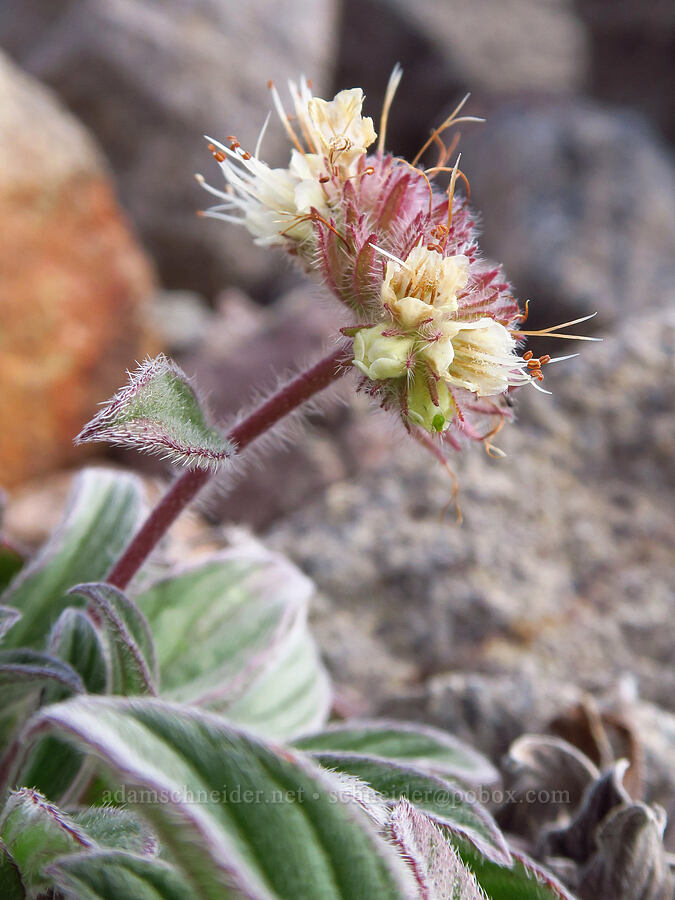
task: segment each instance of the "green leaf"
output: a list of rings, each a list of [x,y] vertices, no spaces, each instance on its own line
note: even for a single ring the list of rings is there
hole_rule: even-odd
[[[48,652],[64,661],[77,671],[89,693],[106,693],[109,686],[109,677],[104,648],[101,638],[94,625],[84,610],[69,607],[64,610],[55,623],[49,635],[47,643]]]
[[[79,474],[71,491],[67,510],[61,524],[33,559],[16,577],[2,596],[2,603],[15,607],[22,613],[22,619],[16,623],[6,637],[6,645],[14,647],[30,646],[41,648],[51,627],[67,604],[63,594],[76,583],[103,579],[137,527],[143,508],[140,481],[134,476],[101,469],[88,469]]]
[[[314,757],[326,768],[357,777],[387,799],[397,801],[404,797],[416,809],[425,813],[438,825],[461,837],[468,839],[480,853],[500,864],[510,865],[510,855],[508,847],[497,825],[487,811],[468,793],[457,784],[415,767],[376,757],[356,754],[316,753]]]
[[[305,736],[293,742],[296,747],[309,751],[344,751],[407,762],[426,770],[457,779],[467,784],[484,785],[497,783],[500,779],[499,773],[486,758],[448,733],[434,728],[413,723],[391,722],[383,720],[355,721],[330,726],[323,731]]]
[[[23,695],[46,686],[56,686],[66,694],[84,692],[85,686],[80,676],[71,666],[59,659],[48,654],[29,649],[0,650],[0,686],[3,690],[3,699],[12,696]]]
[[[574,896],[551,874],[524,854],[511,850],[513,861],[512,867],[500,866],[480,855],[470,845],[453,840],[456,849],[465,864],[474,874],[478,882],[491,900],[575,900]]]
[[[65,853],[76,852],[94,845],[90,838],[65,814],[36,791],[24,788],[12,794],[7,802],[0,818],[0,837],[17,865],[26,889],[32,895],[39,889],[48,886],[48,881],[43,872],[44,865],[56,857]]]
[[[48,868],[49,875],[60,888],[79,900],[144,900],[183,900],[187,897],[200,897],[189,883],[178,872],[174,866],[159,860],[117,851],[107,850],[69,856],[58,860]],[[220,894],[224,900],[231,894]]]
[[[456,852],[448,843],[439,829],[430,818],[404,800],[394,806],[389,824],[392,839],[404,857],[410,861],[412,869],[422,891],[422,895],[431,900],[485,900],[485,895],[472,874],[463,864]]]
[[[148,623],[136,605],[115,587],[101,583],[78,585],[69,592],[70,596],[83,597],[89,601],[88,616],[98,625],[105,644],[105,651],[110,671],[110,689],[112,693],[121,695],[156,694],[156,662],[153,642]]]
[[[51,630],[47,643],[48,651],[73,667],[81,677],[88,693],[104,693],[108,687],[109,678],[103,645],[96,629],[83,610],[70,607],[63,611]],[[52,800],[60,800],[70,787],[82,766],[82,755],[69,744],[50,736],[39,742],[32,750],[15,777],[16,783],[36,788]],[[62,688],[47,688],[42,699],[42,705],[63,699]]]
[[[0,839],[0,884],[3,892],[2,894],[3,900],[25,900],[25,890],[19,869],[15,861],[2,841]]]
[[[71,694],[84,691],[84,685],[77,672],[64,662],[47,654],[29,649],[0,650],[0,694],[2,701],[0,708],[0,752],[7,747],[27,718],[40,704],[45,689],[54,688],[57,692],[60,700]]]
[[[253,542],[202,561],[159,581],[135,598],[147,618],[156,641],[163,696],[221,711],[266,736],[281,737],[324,723],[331,703],[328,680],[307,627],[307,605],[313,589],[308,579],[286,560]]]
[[[24,560],[20,552],[14,546],[4,539],[0,538],[0,592],[3,591],[23,566]]]
[[[21,613],[17,610],[11,607],[4,606],[0,606],[0,641],[9,630],[21,617]]]
[[[121,850],[146,856],[155,856],[159,850],[157,839],[146,823],[139,816],[126,810],[112,806],[90,807],[71,814],[72,820],[85,831],[87,835],[101,846],[113,850]]]
[[[105,442],[124,447],[132,447],[148,453],[156,454],[180,464],[196,468],[216,469],[237,450],[209,421],[192,386],[182,370],[161,353],[155,360],[148,360],[134,373],[129,373],[129,381],[85,427],[74,443]]]
[[[33,740],[48,731],[70,738],[102,762],[105,768],[124,783],[126,805],[138,808],[154,828],[168,856],[190,882],[194,896],[220,900],[228,889],[253,899],[334,900],[388,900],[416,896],[409,873],[357,804],[335,801],[336,780],[302,756],[264,743],[237,730],[214,715],[154,700],[86,697],[51,706],[41,711],[24,737]]]
[[[4,750],[16,736],[18,730],[39,705],[51,696],[62,700],[73,693],[85,692],[85,687],[78,673],[66,663],[50,655],[29,649],[0,651],[0,694],[2,698],[2,707],[0,711],[0,749]],[[19,747],[16,754],[12,752],[12,759],[23,760],[23,755],[18,755]],[[0,782],[0,792],[9,785]]]

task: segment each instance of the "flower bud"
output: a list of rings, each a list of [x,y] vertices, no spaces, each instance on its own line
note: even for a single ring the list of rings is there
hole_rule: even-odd
[[[443,432],[448,428],[456,412],[456,405],[446,383],[441,381],[436,384],[436,398],[432,397],[428,382],[422,371],[417,370],[407,393],[408,420],[412,423],[420,426],[432,433]]]
[[[367,377],[375,381],[400,377],[406,374],[408,359],[413,349],[414,341],[412,337],[401,336],[388,334],[386,326],[378,326],[360,329],[354,336],[354,357],[353,364],[359,368]]]

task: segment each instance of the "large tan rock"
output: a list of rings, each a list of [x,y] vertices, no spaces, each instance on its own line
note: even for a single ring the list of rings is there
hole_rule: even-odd
[[[9,486],[74,458],[72,439],[96,408],[124,379],[124,369],[151,349],[144,321],[144,309],[153,289],[153,272],[120,213],[103,160],[84,129],[60,106],[50,93],[0,56],[0,219],[2,234],[0,242],[0,483]]]

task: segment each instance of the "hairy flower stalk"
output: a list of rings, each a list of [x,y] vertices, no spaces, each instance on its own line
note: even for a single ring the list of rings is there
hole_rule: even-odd
[[[226,440],[240,453],[284,417],[326,388],[346,371],[350,356],[341,345],[281,388],[231,429]],[[121,589],[126,587],[152,551],[176,519],[212,477],[213,472],[207,468],[192,468],[178,478],[152,512],[107,576],[107,582]]]
[[[292,112],[287,114],[277,89],[270,84],[275,107],[292,145],[289,166],[272,170],[259,158],[261,139],[252,155],[232,137],[227,145],[212,140],[209,145],[226,179],[225,191],[203,185],[222,202],[203,214],[244,225],[259,244],[280,246],[326,286],[352,313],[342,332],[354,339],[353,364],[360,374],[359,389],[378,399],[382,407],[395,411],[408,431],[419,438],[421,429],[443,445],[459,449],[461,437],[484,442],[489,451],[494,451],[490,440],[512,413],[507,397],[513,389],[527,384],[542,391],[543,366],[559,360],[517,352],[527,332],[521,328],[525,319],[500,268],[482,259],[468,202],[454,194],[458,180],[465,179],[457,164],[447,165],[454,146],[447,147],[440,136],[453,125],[478,119],[460,115],[464,100],[435,132],[412,164],[384,153],[386,123],[401,71],[394,69],[385,100],[377,151],[371,152],[376,136],[371,119],[362,115],[363,93],[359,88],[340,92],[330,103],[313,97],[308,81],[289,82]],[[417,163],[432,145],[439,151],[436,164],[424,170]],[[442,191],[433,180],[444,173],[450,177],[447,189]],[[558,327],[546,330],[551,336],[571,338]]]

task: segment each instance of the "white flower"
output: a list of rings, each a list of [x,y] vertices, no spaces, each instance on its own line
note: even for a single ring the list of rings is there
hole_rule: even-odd
[[[228,186],[225,192],[210,187],[198,176],[201,183],[223,202],[207,211],[205,215],[243,224],[260,245],[283,244],[288,241],[303,242],[312,235],[310,217],[313,210],[328,220],[338,196],[335,181],[341,182],[357,174],[359,161],[376,136],[371,119],[361,115],[364,94],[360,88],[340,92],[331,102],[313,97],[305,79],[298,85],[290,81],[289,87],[294,104],[298,133],[293,128],[276,89],[272,89],[275,106],[293,145],[288,168],[272,169],[257,157],[265,129],[264,127],[253,156],[233,140],[229,147],[212,139],[210,146],[220,166]]]
[[[443,324],[441,337],[425,349],[422,354],[433,363],[439,375],[450,383],[468,390],[480,397],[492,396],[504,393],[511,385],[522,384],[532,380],[526,372],[527,364],[516,355],[516,342],[506,327],[490,318],[482,318],[475,321],[452,320]]]
[[[391,261],[387,263],[385,276],[381,291],[381,301],[405,328],[416,327],[429,320],[436,320],[439,316],[446,317],[457,310],[457,295],[468,284],[469,260],[463,255],[444,257],[435,250],[429,250],[420,243],[413,249],[404,262]]]
[[[359,88],[339,92],[331,102],[317,98],[309,99],[307,106],[307,113],[310,124],[309,133],[313,146],[313,152],[328,159],[331,167],[336,166],[340,174],[345,177],[355,173],[360,157],[366,154],[367,149],[377,137],[371,117],[363,117],[361,113],[364,97],[363,91]]]

